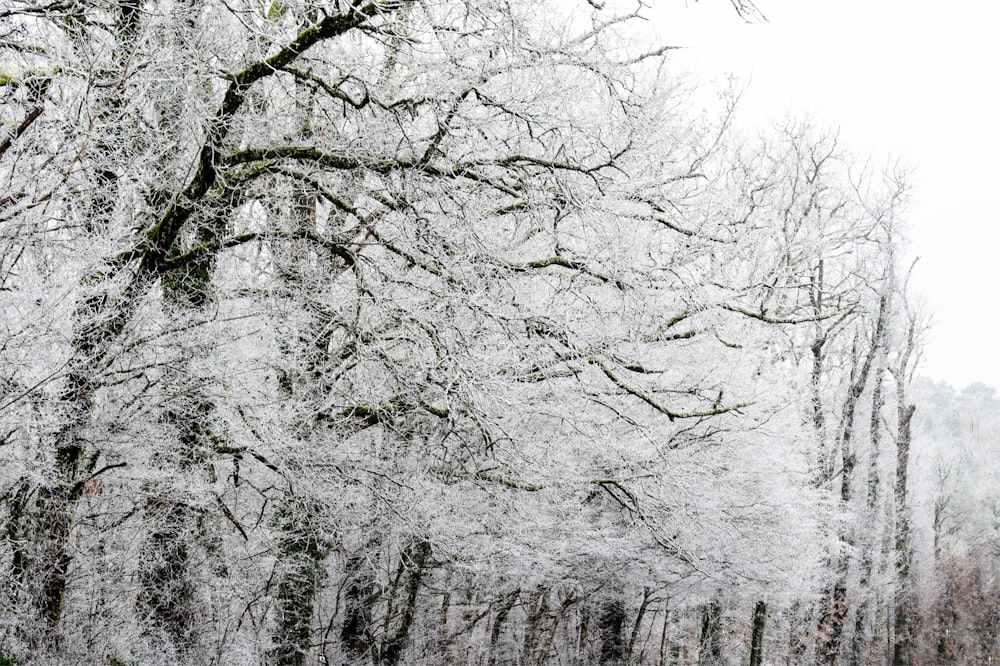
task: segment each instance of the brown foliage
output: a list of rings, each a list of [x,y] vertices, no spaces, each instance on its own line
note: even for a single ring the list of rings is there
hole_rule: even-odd
[[[994,560],[989,554],[976,550],[965,552],[944,552],[938,563],[939,588],[936,597],[926,613],[921,639],[923,658],[920,663],[966,665],[995,663],[1000,657],[1000,581]]]

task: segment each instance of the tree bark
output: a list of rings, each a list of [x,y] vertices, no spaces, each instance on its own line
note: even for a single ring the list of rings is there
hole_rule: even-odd
[[[535,597],[530,605],[525,627],[525,631],[522,650],[522,663],[527,664],[533,663],[543,622],[548,613],[548,597],[549,593],[547,589],[543,588],[536,593]]]
[[[766,602],[760,600],[755,605],[752,618],[752,624],[751,645],[749,666],[762,666],[764,652],[763,647],[767,610]]]
[[[423,539],[418,539],[400,554],[407,572],[404,590],[405,595],[396,629],[386,640],[382,650],[380,662],[389,666],[396,666],[399,662],[408,643],[416,611],[418,592],[426,570],[427,562],[431,553],[431,546],[429,542]]]
[[[375,657],[372,617],[374,603],[379,596],[372,574],[366,567],[366,559],[361,555],[356,555],[349,558],[346,565],[347,587],[345,595],[345,616],[340,638],[344,652],[353,663],[366,663]]]
[[[893,659],[893,666],[908,666],[915,664],[914,643],[917,626],[916,605],[912,590],[911,571],[911,552],[908,511],[906,503],[907,493],[907,473],[911,440],[911,421],[916,408],[913,404],[907,404],[905,392],[901,387],[899,394],[899,428],[897,440],[897,458],[895,498],[897,521],[896,546],[897,568],[896,574],[897,588],[897,601],[895,612]]]
[[[623,632],[625,617],[625,608],[624,603],[618,596],[602,601],[599,623],[599,632],[601,643],[599,662],[600,666],[624,666],[626,657],[626,649]]]
[[[30,598],[30,603],[46,628],[43,635],[33,636],[30,642],[37,644],[51,639],[61,618],[69,571],[73,557],[69,544],[76,507],[89,476],[94,470],[100,451],[94,451],[85,462],[86,445],[81,433],[90,420],[94,393],[93,380],[112,340],[119,335],[130,312],[130,307],[109,305],[106,292],[82,297],[74,313],[72,349],[66,388],[59,398],[65,410],[64,424],[53,437],[55,467],[54,482],[37,488],[34,507],[20,513],[21,524],[13,529],[19,537],[14,543],[12,573]],[[118,191],[118,177],[109,167],[111,148],[101,141],[91,155],[95,165],[93,197],[83,223],[89,231],[104,232],[112,219]],[[134,49],[140,21],[139,3],[134,0],[119,0],[112,7],[116,15],[115,46],[109,67],[96,73],[97,78],[117,76],[123,72]],[[115,121],[122,102],[116,95],[98,92],[102,96],[100,120],[107,132]],[[103,289],[99,279],[87,277],[84,286],[99,292]],[[76,48],[86,48],[85,35],[73,34]],[[74,31],[67,20],[66,31]]]
[[[881,476],[880,471],[882,432],[882,413],[884,406],[884,376],[886,368],[887,349],[885,344],[879,345],[877,366],[874,375],[869,426],[869,445],[868,478],[865,512],[860,519],[861,526],[859,539],[861,558],[859,565],[859,601],[855,616],[854,635],[848,655],[850,666],[865,666],[872,658],[871,650],[876,643],[868,637],[876,633],[873,618],[878,617],[882,602],[880,590],[873,588],[873,578],[878,550],[876,541],[881,531]]]
[[[626,659],[627,663],[633,663],[635,656],[635,648],[641,628],[643,620],[652,596],[652,589],[646,588],[643,593],[643,597],[638,610],[629,638]]]
[[[515,590],[504,598],[497,611],[490,632],[490,637],[488,666],[496,666],[501,663],[507,663],[506,657],[500,662],[501,639],[502,631],[509,614],[520,595],[520,590]]]
[[[911,369],[909,364],[917,346],[918,323],[915,314],[910,311],[905,345],[897,366],[893,371],[897,392],[896,476],[894,497],[896,520],[896,606],[894,610],[894,639],[892,651],[894,666],[908,666],[916,663],[915,638],[918,624],[916,600],[912,588],[911,553],[909,511],[907,505],[909,456],[912,439],[911,425],[916,406],[908,401],[908,389]]]
[[[852,356],[853,360],[847,396],[845,400],[841,419],[840,436],[842,468],[841,474],[840,505],[844,511],[849,510],[852,500],[852,488],[856,463],[856,455],[853,449],[854,432],[857,408],[869,378],[876,355],[880,353],[884,340],[888,316],[889,296],[884,289],[880,297],[878,311],[872,332],[870,346],[862,360],[856,337]],[[818,631],[819,643],[816,662],[821,665],[834,666],[839,662],[844,632],[844,623],[849,607],[847,592],[847,579],[850,567],[850,554],[846,552],[838,556],[835,581],[825,596]],[[842,540],[852,548],[857,542],[857,526],[848,526]]]
[[[277,539],[280,563],[284,568],[278,587],[275,603],[278,627],[275,633],[276,645],[269,654],[270,663],[280,666],[303,666],[307,661],[312,643],[312,625],[315,595],[325,577],[324,562],[330,547],[319,535],[320,531],[315,524],[323,516],[320,508],[309,502],[286,501],[276,518],[280,532]]]
[[[714,600],[702,608],[700,637],[699,644],[699,666],[720,666],[722,658],[722,635],[721,631],[722,611],[722,604],[718,600]]]
[[[589,638],[590,606],[587,602],[581,604],[577,645],[577,664],[582,665],[591,663],[589,657]]]

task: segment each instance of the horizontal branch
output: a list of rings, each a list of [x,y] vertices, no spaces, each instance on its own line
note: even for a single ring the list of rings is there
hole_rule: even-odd
[[[597,364],[608,378],[617,386],[626,392],[641,400],[659,412],[667,416],[669,420],[707,417],[720,415],[735,411],[750,405],[752,403],[738,403],[722,406],[717,405],[707,409],[679,411],[669,408],[646,391],[623,380],[614,370],[611,366],[601,359],[591,358],[589,362]]]
[[[480,158],[456,163],[453,168],[458,172],[471,167],[484,166],[506,166],[529,165],[538,166],[553,170],[564,171],[570,171],[588,174],[610,166],[610,162],[589,166],[569,162],[552,160],[520,154],[510,155],[510,156],[494,158]]]
[[[408,158],[389,159],[364,156],[351,156],[325,152],[312,146],[301,146],[287,145],[244,149],[221,157],[219,163],[225,166],[230,166],[246,163],[286,159],[306,161],[319,166],[339,170],[350,170],[365,169],[379,173],[387,173],[416,166],[416,160]]]
[[[262,235],[257,232],[249,232],[224,239],[217,239],[203,243],[184,253],[171,257],[162,263],[162,268],[166,271],[175,270],[214,252],[236,246],[259,239]]]
[[[624,283],[617,279],[595,271],[586,266],[584,263],[558,255],[551,256],[521,263],[508,263],[507,265],[511,270],[522,272],[532,269],[540,269],[555,266],[577,271],[584,274],[606,283],[612,283],[620,289],[625,289]]]
[[[385,111],[391,111],[399,109],[413,110],[423,105],[436,101],[435,98],[423,97],[409,98],[405,97],[389,102],[384,101],[372,96],[366,82],[350,75],[343,76],[336,84],[332,84],[310,70],[305,71],[285,66],[282,70],[303,81],[311,83],[331,96],[344,102],[359,110],[373,104]],[[340,88],[342,84],[353,80],[363,91],[361,98],[356,100]]]
[[[667,211],[660,205],[654,201],[644,198],[639,198],[639,201],[647,205],[652,209],[654,213],[651,217],[652,220],[676,232],[688,237],[702,239],[722,244],[732,244],[738,241],[734,238],[723,238],[699,231],[686,228],[669,219]],[[678,180],[704,178],[704,175],[700,173],[689,173],[670,180]]]
[[[754,311],[741,306],[728,303],[723,303],[719,306],[726,310],[741,314],[748,317],[772,324],[786,324],[790,325],[821,321],[845,314],[839,311],[822,314],[803,317],[784,317],[767,315],[764,311]]]
[[[76,482],[72,487],[70,492],[73,497],[78,497],[83,491],[89,483],[104,473],[113,469],[125,467],[127,466],[127,462],[121,462],[107,465],[98,470],[87,477]]]
[[[475,478],[500,484],[510,488],[531,492],[535,492],[541,490],[542,486],[534,484],[517,481],[480,471],[476,473]]]
[[[359,420],[364,426],[368,427],[380,424],[389,423],[403,414],[414,410],[415,406],[398,396],[376,406],[360,404],[344,407],[337,414],[342,418]],[[421,401],[417,407],[438,418],[445,419],[452,415],[448,407],[440,407]],[[331,418],[330,413],[322,412],[315,417],[319,420],[327,420]]]
[[[297,146],[289,145],[253,148],[237,151],[221,157],[218,161],[221,166],[233,166],[250,163],[265,164],[282,160],[295,160],[338,171],[368,170],[375,173],[384,174],[407,170],[419,172],[429,176],[445,178],[463,178],[486,185],[510,196],[520,198],[522,193],[515,187],[495,180],[475,170],[474,166],[511,166],[505,158],[489,161],[460,162],[449,165],[430,164],[422,158],[408,156],[389,158],[360,155],[346,155],[323,151],[313,146]],[[275,164],[271,170],[281,171]]]
[[[643,337],[646,342],[667,342],[688,339],[690,339],[696,336],[698,332],[693,329],[668,334],[658,333]]]
[[[728,239],[722,238],[685,228],[673,222],[665,217],[657,216],[653,216],[653,220],[666,227],[676,232],[689,237],[705,239],[716,243],[727,244],[737,243],[735,239]]]

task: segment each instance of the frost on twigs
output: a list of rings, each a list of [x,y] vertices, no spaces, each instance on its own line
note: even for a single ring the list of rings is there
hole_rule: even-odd
[[[14,620],[0,620],[0,657],[43,663],[544,663],[562,655],[581,663],[664,663],[699,643],[698,620],[708,616],[710,649],[722,654],[720,626],[762,599],[783,625],[812,636],[831,558],[850,552],[852,506],[834,490],[837,468],[875,450],[871,428],[891,429],[896,397],[878,402],[868,375],[899,368],[901,296],[895,291],[892,189],[870,174],[860,182],[830,138],[793,123],[753,142],[735,134],[730,91],[718,117],[691,115],[664,48],[637,47],[629,38],[642,4],[608,1],[582,19],[558,2],[179,2],[122,0],[96,4],[15,2],[5,14],[16,36],[0,35],[1,81],[0,258],[0,602]],[[22,85],[31,67],[46,84]]]

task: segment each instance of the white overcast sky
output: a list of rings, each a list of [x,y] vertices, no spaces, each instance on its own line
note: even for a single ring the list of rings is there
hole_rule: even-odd
[[[731,73],[752,81],[744,99],[744,115],[754,123],[791,113],[811,115],[817,125],[839,126],[842,145],[862,156],[872,156],[879,165],[894,156],[913,169],[913,200],[908,213],[912,255],[920,256],[915,280],[932,316],[922,373],[961,388],[976,380],[1000,387],[1000,309],[998,255],[1000,248],[1000,74],[1000,3],[977,0],[756,0],[769,21],[747,24],[737,18],[727,0],[662,0],[649,15],[665,43],[687,46],[679,58],[709,81]]]

